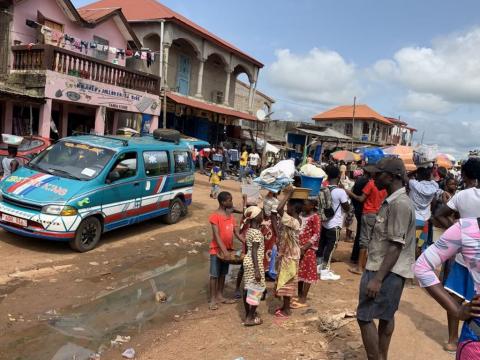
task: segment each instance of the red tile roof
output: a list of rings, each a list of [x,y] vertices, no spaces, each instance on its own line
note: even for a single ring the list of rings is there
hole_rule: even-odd
[[[162,19],[175,21],[224,48],[226,48],[260,67],[264,67],[262,63],[242,51],[236,47],[188,19],[154,0],[101,0],[80,8],[81,10],[88,9],[100,9],[120,7],[128,20],[129,21],[157,20]]]
[[[339,106],[325,112],[315,115],[312,119],[316,121],[330,121],[352,119],[353,113],[353,105],[347,105],[343,106]],[[355,119],[361,119],[372,120],[386,124],[393,125],[390,121],[366,105],[356,105],[355,110]]]
[[[210,103],[206,103],[202,101],[196,100],[177,94],[169,92],[167,95],[168,98],[179,104],[190,106],[198,109],[203,110],[234,117],[247,120],[257,121],[256,117],[250,114],[231,109]]]
[[[108,15],[115,12],[121,8],[116,8],[94,9],[78,9],[78,12],[82,18],[86,21],[90,23],[94,23]]]
[[[386,119],[395,124],[402,125],[404,126],[409,125],[407,123],[398,119],[390,117],[385,117]]]

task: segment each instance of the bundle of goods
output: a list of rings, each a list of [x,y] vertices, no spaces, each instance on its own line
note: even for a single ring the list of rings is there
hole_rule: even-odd
[[[22,143],[23,139],[23,137],[9,134],[2,134],[2,141],[6,144],[10,146],[18,146]]]
[[[414,150],[413,158],[414,162],[417,167],[423,167],[427,166],[431,163],[435,162],[438,155],[438,145],[421,145],[417,146]]]
[[[290,159],[281,161],[274,166],[266,169],[262,171],[259,177],[254,180],[255,183],[259,185],[263,188],[276,193],[280,192],[284,188],[293,182],[293,178],[295,173],[295,167],[294,160]]]

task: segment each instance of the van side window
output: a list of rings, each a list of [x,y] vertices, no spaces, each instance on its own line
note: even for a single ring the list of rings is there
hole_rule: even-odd
[[[187,172],[191,171],[191,156],[189,152],[187,151],[174,151],[174,155],[175,173],[180,173]]]
[[[112,168],[111,172],[117,172],[119,176],[118,180],[129,178],[135,176],[137,172],[137,152],[129,152],[120,155],[115,162]]]
[[[169,160],[167,151],[148,151],[143,153],[144,162],[145,166],[145,175],[150,177],[164,175],[169,175]]]

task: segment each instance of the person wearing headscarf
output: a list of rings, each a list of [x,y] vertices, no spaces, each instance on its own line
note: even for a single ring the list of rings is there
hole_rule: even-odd
[[[266,289],[265,278],[265,273],[263,264],[264,252],[264,237],[261,231],[261,226],[263,219],[263,213],[262,209],[256,206],[250,206],[245,210],[244,217],[249,227],[246,234],[246,246],[247,250],[243,261],[244,275],[244,303],[246,315],[244,326],[253,326],[262,324],[262,320],[258,315],[256,311],[257,306],[251,305],[247,303],[247,292],[249,288],[254,287]]]

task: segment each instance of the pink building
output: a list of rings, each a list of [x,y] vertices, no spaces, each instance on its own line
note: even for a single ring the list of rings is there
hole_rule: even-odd
[[[75,131],[102,133],[114,133],[118,127],[137,127],[145,119],[152,129],[158,127],[160,78],[155,75],[127,68],[126,59],[134,54],[145,61],[153,62],[155,54],[141,50],[141,44],[123,14],[120,8],[77,10],[69,0],[0,0],[0,47],[5,50],[0,54],[0,98],[1,132],[22,135],[37,134],[44,137],[69,136]]]

